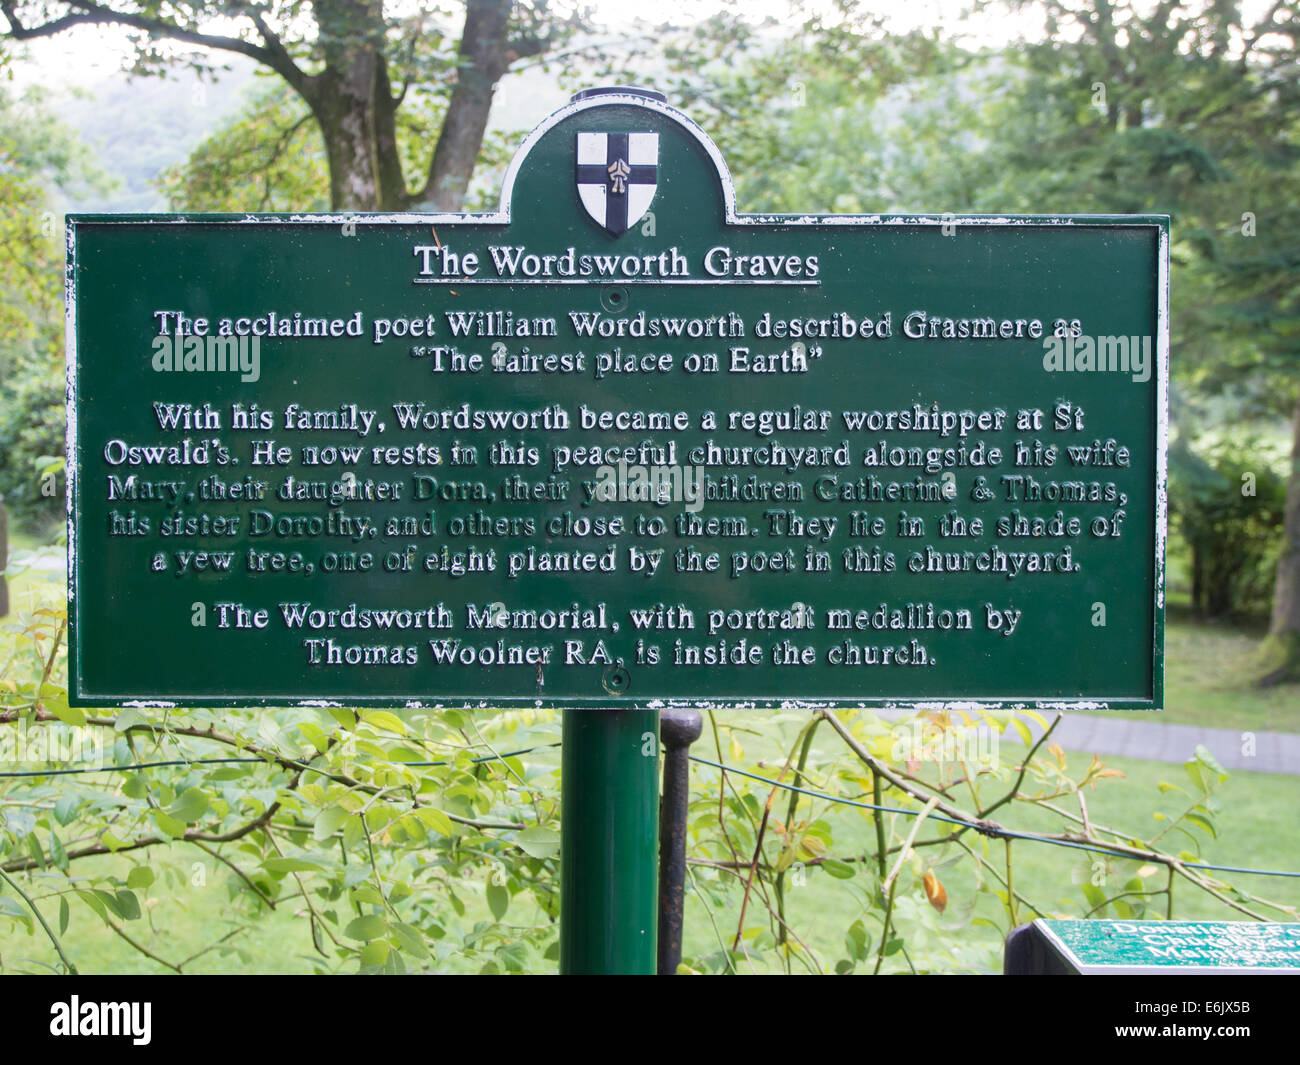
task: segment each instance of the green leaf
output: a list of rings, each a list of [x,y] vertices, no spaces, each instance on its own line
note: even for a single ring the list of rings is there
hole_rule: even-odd
[[[455,832],[454,824],[444,812],[433,807],[426,806],[418,809],[415,814],[424,825],[445,836],[452,836]]]
[[[298,727],[306,739],[314,746],[318,753],[323,753],[328,749],[329,743],[327,735],[319,726],[310,722],[301,722]]]
[[[267,859],[264,864],[267,871],[277,874],[284,874],[296,872],[321,872],[326,870],[327,866],[319,861],[297,858],[288,858],[277,857]]]
[[[129,798],[136,799],[143,799],[148,793],[148,786],[143,773],[131,773],[126,775],[122,785],[122,793]]]
[[[560,848],[560,836],[556,831],[539,827],[531,827],[519,833],[515,840],[516,844],[527,854],[536,859],[544,859],[558,856]]]
[[[69,925],[70,919],[70,908],[66,897],[61,895],[59,899],[59,913],[58,922],[60,935],[65,934]]]
[[[67,826],[77,816],[77,812],[80,805],[80,799],[74,795],[63,795],[55,802],[54,811],[56,819],[61,826]]]
[[[869,939],[863,922],[859,919],[853,922],[846,933],[845,938],[845,944],[850,958],[856,961],[862,960],[867,956]]]
[[[498,955],[508,971],[518,973],[526,972],[529,966],[530,954],[525,943],[514,942],[504,946],[498,951]]]
[[[84,727],[86,723],[86,717],[83,709],[66,706],[66,702],[52,701],[46,700],[44,705],[47,710],[64,723],[75,727]]]
[[[827,858],[822,863],[822,868],[833,877],[844,880],[851,879],[857,874],[853,865],[834,858]]]
[[[1194,751],[1196,760],[1211,770],[1214,774],[1222,779],[1229,775],[1206,746],[1198,744]]]
[[[372,727],[400,735],[406,735],[408,730],[400,718],[391,712],[379,710],[367,713],[363,720]]]
[[[141,910],[137,898],[132,891],[123,889],[116,892],[116,899],[118,910],[123,918],[128,921],[140,918]]]
[[[114,724],[115,731],[120,732],[124,732],[140,721],[141,717],[139,709],[132,707],[121,710]]]
[[[379,890],[372,882],[367,881],[356,886],[352,891],[353,903],[371,904],[382,907],[384,900]]]
[[[1185,815],[1186,821],[1201,828],[1215,838],[1217,838],[1217,832],[1211,820],[1207,817],[1194,812],[1190,812]]]
[[[99,917],[107,919],[106,909],[102,901],[91,891],[77,889],[77,894]]]
[[[152,810],[151,815],[155,822],[163,833],[174,839],[183,837],[186,829],[184,822],[178,820],[159,810]]]
[[[29,853],[33,861],[37,863],[42,869],[47,868],[48,864],[38,839],[34,833],[26,836],[26,845]]]
[[[32,921],[30,912],[16,900],[6,895],[0,895],[0,914],[24,920],[30,930]]]
[[[1090,907],[1095,908],[1100,906],[1106,901],[1106,895],[1100,888],[1090,882],[1086,882],[1081,885],[1082,892]]]
[[[118,837],[106,829],[99,834],[99,842],[110,850],[120,850],[126,846],[126,840],[118,839]]]
[[[243,778],[248,775],[248,770],[239,766],[227,766],[219,768],[212,772],[208,778],[212,782],[226,782]]]
[[[510,894],[505,886],[493,883],[488,885],[486,889],[486,899],[490,910],[494,918],[499,921],[503,918],[508,909],[510,901]]]
[[[327,710],[335,720],[345,728],[350,729],[355,728],[357,721],[355,714],[349,709],[338,707],[331,707]]]
[[[351,814],[339,805],[332,805],[322,810],[316,818],[313,830],[313,836],[315,840],[322,841],[331,837],[346,823]]]
[[[349,819],[344,826],[343,837],[343,843],[345,848],[350,850],[360,842],[366,832],[362,817],[357,816]]]
[[[69,860],[64,846],[52,828],[50,834],[50,853],[51,859],[57,868],[67,874],[69,866]]]
[[[391,945],[384,939],[377,939],[367,944],[360,952],[360,963],[363,968],[371,968],[383,965],[387,960],[391,951]]]
[[[382,915],[370,915],[355,918],[348,924],[343,933],[345,937],[360,941],[368,941],[377,939],[387,933],[388,927],[386,920]]]
[[[168,812],[171,817],[187,823],[194,823],[208,810],[209,802],[207,794],[199,788],[189,787],[170,806]]]
[[[147,889],[155,882],[155,873],[147,866],[138,866],[131,869],[127,877],[127,885],[134,889]]]
[[[423,936],[416,928],[402,922],[394,921],[391,926],[391,930],[398,943],[399,948],[419,958],[429,958],[429,952]]]
[[[120,918],[123,917],[118,898],[112,893],[101,889],[92,889],[93,895],[102,903],[105,910],[109,913]]]

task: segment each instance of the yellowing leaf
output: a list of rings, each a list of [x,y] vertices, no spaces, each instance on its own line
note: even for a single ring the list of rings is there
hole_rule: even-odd
[[[945,888],[939,880],[933,873],[928,871],[924,874],[923,881],[924,890],[928,901],[937,912],[943,913],[947,904],[947,897]]]
[[[1036,711],[1028,709],[1022,709],[1017,712],[1028,718],[1036,723],[1046,732],[1048,724],[1044,716]]]

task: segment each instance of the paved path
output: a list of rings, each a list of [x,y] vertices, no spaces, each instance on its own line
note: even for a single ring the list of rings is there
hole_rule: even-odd
[[[1066,750],[1178,764],[1193,758],[1197,745],[1204,745],[1225,769],[1296,775],[1300,775],[1300,735],[1269,731],[1245,732],[1233,729],[1216,729],[1168,723],[1165,714],[1135,711],[1130,718],[1102,717],[1087,713],[1065,712],[1053,733],[1053,741]],[[1010,725],[1000,738],[1007,743],[1022,743],[1019,735]],[[911,716],[911,711],[882,711],[880,716],[895,720]],[[1023,717],[1036,740],[1044,729]],[[1054,715],[1044,714],[1049,723]]]
[[[1300,775],[1300,735],[1265,731],[1251,733],[1228,729],[1216,729],[1165,723],[1150,719],[1158,715],[1135,712],[1133,720],[1066,713],[1051,738],[1064,749],[1182,764],[1192,757],[1197,745],[1204,745],[1225,769]],[[1043,731],[1031,722],[1030,727],[1036,738]]]

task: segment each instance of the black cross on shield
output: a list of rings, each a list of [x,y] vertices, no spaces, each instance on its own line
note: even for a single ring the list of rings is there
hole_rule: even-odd
[[[576,180],[579,197],[587,213],[600,225],[615,236],[621,235],[644,215],[653,199],[657,185],[658,134],[642,132],[626,133],[578,133],[576,148]]]

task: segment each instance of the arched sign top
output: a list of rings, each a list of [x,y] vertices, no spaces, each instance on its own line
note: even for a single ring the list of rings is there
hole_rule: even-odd
[[[712,165],[719,185],[725,222],[738,223],[734,186],[729,169],[718,147],[705,131],[685,113],[669,104],[662,93],[633,87],[607,87],[583,91],[575,95],[570,103],[556,110],[531,131],[513,157],[503,178],[499,210],[492,216],[475,216],[486,221],[513,222],[516,187],[521,175],[544,140],[560,126],[576,116],[614,108],[632,108],[656,116],[656,126],[666,118],[699,148]],[[633,120],[625,133],[634,137],[642,131],[630,127],[637,124]],[[575,155],[584,150],[584,143],[580,138],[574,147]],[[606,146],[589,143],[588,150],[597,152]],[[600,213],[589,207],[588,214]],[[632,181],[632,185],[649,183]],[[618,162],[611,159],[606,166]],[[610,229],[617,235],[621,230]]]

